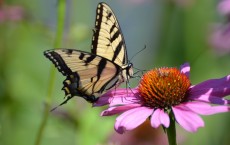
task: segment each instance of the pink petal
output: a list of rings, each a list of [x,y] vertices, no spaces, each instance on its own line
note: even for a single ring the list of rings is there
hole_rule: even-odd
[[[195,113],[186,109],[183,109],[185,108],[178,106],[174,106],[176,107],[172,107],[172,109],[174,113],[175,118],[178,123],[179,124],[186,130],[190,132],[196,132],[199,127],[204,127],[204,123],[200,116],[199,116]]]
[[[161,124],[159,115],[160,113],[160,109],[156,109],[158,110],[155,110],[151,116],[151,126],[155,128],[158,128],[160,125]]]
[[[230,111],[230,107],[228,106],[212,106],[210,110],[207,110],[206,114],[203,115],[211,115],[219,113],[229,112]]]
[[[213,96],[220,97],[224,97],[228,95],[230,95],[230,75],[227,76],[219,79],[212,79],[205,81],[190,88],[189,93],[189,98],[198,98],[202,96],[203,95]]]
[[[157,109],[153,112],[153,113],[151,117],[151,123],[152,127],[157,128],[162,124],[163,125],[166,127],[169,127],[170,122],[168,114],[163,111],[165,110]]]
[[[135,88],[131,90],[129,89],[117,89],[111,90],[107,92],[101,96],[99,97],[98,101],[93,104],[94,108],[96,106],[101,106],[105,105],[110,104],[110,106],[112,106],[120,104],[120,105],[129,104],[139,101],[141,99],[137,99],[139,98],[138,90]]]
[[[226,105],[230,104],[230,100],[228,100],[214,96],[206,95],[200,95],[199,98],[194,97],[196,98],[191,98],[190,96],[190,100],[191,99],[194,101],[200,101],[209,103],[222,105]]]
[[[165,110],[161,110],[160,117],[161,124],[164,125],[167,129],[169,127],[170,121],[168,114],[163,111]]]
[[[189,79],[190,77],[190,67],[189,63],[186,63],[180,66],[181,73],[184,73]]]
[[[125,112],[118,117],[117,117],[115,125],[115,129],[118,133],[122,134],[123,133],[127,130],[131,130],[135,128],[141,124],[152,114],[153,110],[146,107],[138,107],[140,108],[135,108]]]
[[[209,104],[202,102],[188,102],[186,103],[182,103],[180,106],[180,108],[184,110],[193,111],[195,113],[203,115],[210,115],[219,113],[228,112],[230,111],[230,107],[228,106],[212,106]]]
[[[110,98],[108,95],[107,97],[103,96],[104,97],[99,97],[99,98],[93,105],[93,107],[103,106],[109,104],[109,100]]]
[[[119,106],[115,107],[111,107],[106,110],[104,110],[101,114],[101,116],[110,116],[115,114],[122,113],[128,110],[142,106],[139,104],[131,104],[129,105]]]
[[[136,97],[137,96],[131,95],[130,96],[122,97],[124,96],[119,97],[117,96],[113,98],[110,99],[110,103],[109,106],[111,107],[119,105],[123,105],[136,104],[141,104],[141,100]]]

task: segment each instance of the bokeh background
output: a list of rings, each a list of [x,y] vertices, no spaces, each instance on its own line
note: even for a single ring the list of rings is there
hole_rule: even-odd
[[[60,107],[51,113],[45,109],[48,101],[53,108],[63,101],[64,93],[61,89],[62,87],[62,82],[65,78],[55,70],[54,81],[54,85],[50,87],[50,76],[53,66],[49,60],[44,57],[43,52],[54,47],[57,24],[57,8],[61,0],[19,0],[0,0],[0,145],[89,145],[148,145],[152,144],[161,145],[167,144],[167,138],[162,128],[156,129],[151,128],[148,121],[134,130],[122,135],[117,134],[113,128],[115,117],[100,117],[100,113],[104,108],[92,108],[92,105],[80,98],[75,97],[65,105]],[[220,78],[230,73],[230,35],[228,31],[228,4],[224,5],[225,11],[221,11],[220,1],[214,0],[103,0],[111,6],[117,17],[124,35],[128,51],[129,59],[133,56],[140,50],[146,46],[146,49],[142,51],[131,60],[136,68],[147,70],[156,67],[178,67],[185,62],[189,62],[191,66],[191,80],[193,84],[212,78]],[[90,51],[91,41],[95,18],[95,11],[99,0],[65,0],[66,6],[64,32],[59,48],[74,48],[86,51]],[[195,133],[188,133],[177,125],[177,138],[180,145],[193,145],[197,144],[208,145],[229,145],[230,116],[229,113],[225,113],[211,116],[203,116],[205,123],[205,127],[200,129]],[[130,80],[133,87],[138,84],[138,78]],[[53,88],[51,92],[51,97],[47,97],[50,90],[49,88]],[[38,138],[40,129],[40,140]]]

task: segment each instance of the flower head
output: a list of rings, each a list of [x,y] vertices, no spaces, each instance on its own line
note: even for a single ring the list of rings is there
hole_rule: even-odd
[[[171,112],[174,116],[176,122],[189,132],[195,132],[200,127],[204,127],[204,123],[199,115],[208,115],[230,111],[230,106],[229,108],[230,101],[222,98],[230,94],[230,75],[219,79],[213,79],[205,81],[196,85],[191,85],[189,78],[190,67],[187,63],[182,65],[180,70],[176,68],[164,68],[154,69],[144,74],[140,82],[139,86],[131,90],[129,89],[119,89],[110,91],[100,97],[94,106],[99,106],[109,104],[109,108],[101,113],[102,116],[107,116],[122,113],[116,120],[115,129],[118,133],[123,133],[127,130],[131,130],[143,123],[146,119],[150,119],[151,125],[152,127],[156,128],[162,125],[167,128],[169,127],[170,123],[169,115]]]
[[[190,81],[185,74],[181,73],[178,69],[174,68],[162,68],[158,69],[154,69],[148,72],[143,76],[139,86],[138,88],[139,90],[140,96],[142,99],[144,105],[153,108],[162,108],[162,109],[166,108],[170,108],[170,106],[176,105],[181,103],[186,97],[186,93],[188,89],[190,86]]]

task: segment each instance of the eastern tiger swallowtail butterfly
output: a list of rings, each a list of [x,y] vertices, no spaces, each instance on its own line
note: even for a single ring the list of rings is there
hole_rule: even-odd
[[[103,3],[99,3],[97,7],[96,14],[95,28],[93,32],[91,53],[73,49],[60,49],[48,50],[43,53],[47,58],[51,60],[56,67],[66,78],[63,83],[63,89],[67,98],[61,105],[65,103],[70,99],[75,96],[79,96],[92,103],[96,102],[100,94],[110,89],[118,86],[123,82],[128,82],[133,75],[133,68],[132,63],[128,62],[126,47],[125,43],[120,27],[116,18],[112,10],[107,4]]]

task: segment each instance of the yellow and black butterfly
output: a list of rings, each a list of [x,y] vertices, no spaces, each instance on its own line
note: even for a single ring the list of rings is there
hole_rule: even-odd
[[[107,4],[103,3],[99,3],[97,7],[96,14],[95,28],[93,33],[91,53],[73,49],[64,49],[48,50],[44,52],[44,55],[53,62],[56,67],[66,78],[63,83],[64,87],[62,88],[65,92],[67,98],[61,105],[65,103],[70,99],[75,96],[79,96],[92,103],[96,102],[100,94],[110,89],[119,85],[123,82],[128,82],[133,75],[133,67],[132,63],[129,63],[127,56],[127,52],[125,43],[120,27],[116,18],[112,10]]]

